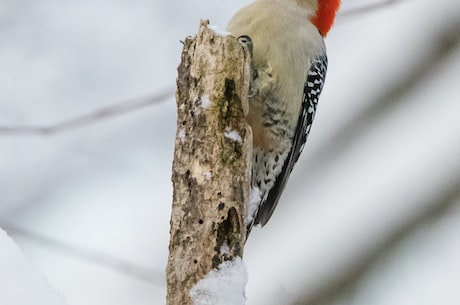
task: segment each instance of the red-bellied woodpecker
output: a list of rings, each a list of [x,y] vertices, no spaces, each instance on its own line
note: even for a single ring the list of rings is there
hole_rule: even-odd
[[[236,13],[230,21],[227,28],[230,33],[251,46],[253,74],[249,99],[250,108],[247,120],[253,131],[254,152],[253,159],[253,188],[259,191],[260,200],[249,217],[248,231],[256,224],[265,225],[272,215],[294,165],[302,151],[312,125],[318,103],[318,99],[323,87],[327,68],[327,57],[323,39],[331,28],[340,4],[340,0],[257,0]]]

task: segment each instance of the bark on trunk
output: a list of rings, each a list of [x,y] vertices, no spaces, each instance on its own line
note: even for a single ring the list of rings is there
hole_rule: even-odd
[[[249,196],[252,155],[252,132],[245,120],[248,110],[247,98],[250,78],[249,54],[233,36],[221,36],[208,28],[208,21],[201,21],[199,33],[195,37],[186,39],[178,72],[176,99],[178,112],[172,179],[174,189],[171,220],[169,254],[167,269],[167,305],[185,305],[192,304],[189,294],[190,289],[211,270],[218,267],[221,262],[242,256],[246,235],[247,207]]]

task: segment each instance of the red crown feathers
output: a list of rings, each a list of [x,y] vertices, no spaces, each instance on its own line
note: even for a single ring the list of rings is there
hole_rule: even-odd
[[[311,22],[316,26],[322,36],[325,37],[334,23],[334,20],[341,3],[341,0],[318,0],[318,7],[316,15],[311,18]]]

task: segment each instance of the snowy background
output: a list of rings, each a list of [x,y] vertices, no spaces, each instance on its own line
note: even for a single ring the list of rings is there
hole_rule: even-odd
[[[184,1],[104,0],[56,1],[0,0],[0,227],[13,237],[33,266],[43,274],[69,305],[165,304],[164,270],[166,265],[172,190],[170,179],[176,119],[173,91],[181,49],[179,41],[197,32],[200,18],[206,18],[223,28],[233,13],[249,1],[188,0]],[[460,0],[403,0],[369,12],[345,13],[373,2],[361,0],[344,0],[342,12],[327,39],[329,71],[315,123],[307,145],[272,219],[264,229],[254,229],[245,250],[249,276],[247,305],[316,304],[396,305],[403,304],[460,304],[460,97]],[[147,101],[166,92],[168,96],[140,109],[109,119],[46,135],[21,129],[25,126],[50,126],[122,102],[140,98]],[[0,300],[5,300],[7,286],[0,285]]]

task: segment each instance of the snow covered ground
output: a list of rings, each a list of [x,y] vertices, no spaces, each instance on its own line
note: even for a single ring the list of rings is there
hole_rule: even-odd
[[[166,1],[122,0],[40,1],[0,0],[0,226],[13,237],[35,268],[42,273],[69,305],[165,304],[164,270],[166,265],[172,188],[170,176],[176,120],[173,90],[181,49],[180,40],[197,32],[200,18],[206,18],[223,29],[231,14],[250,1],[172,0]],[[354,304],[392,305],[405,304],[460,304],[460,244],[457,237],[460,227],[460,110],[458,81],[460,77],[460,2],[456,0],[403,0],[372,12],[350,15],[344,13],[371,1],[350,0],[343,3],[343,12],[327,39],[329,66],[327,81],[308,143],[271,221],[262,229],[254,229],[245,250],[245,263],[248,268],[247,304]],[[135,98],[151,96],[166,90],[171,92],[169,98],[133,112],[87,126],[49,135],[1,132],[3,126],[46,126],[89,113],[100,108]],[[12,242],[2,237],[0,245],[0,284],[5,282],[3,268],[21,255],[2,256]],[[0,300],[9,293],[8,286],[0,285]]]
[[[0,297],[3,305],[32,305],[36,304],[59,305],[65,305],[64,297],[53,291],[47,280],[34,269],[27,260],[19,248],[9,236],[2,230],[0,230],[0,271],[1,269],[0,282],[1,292]]]

